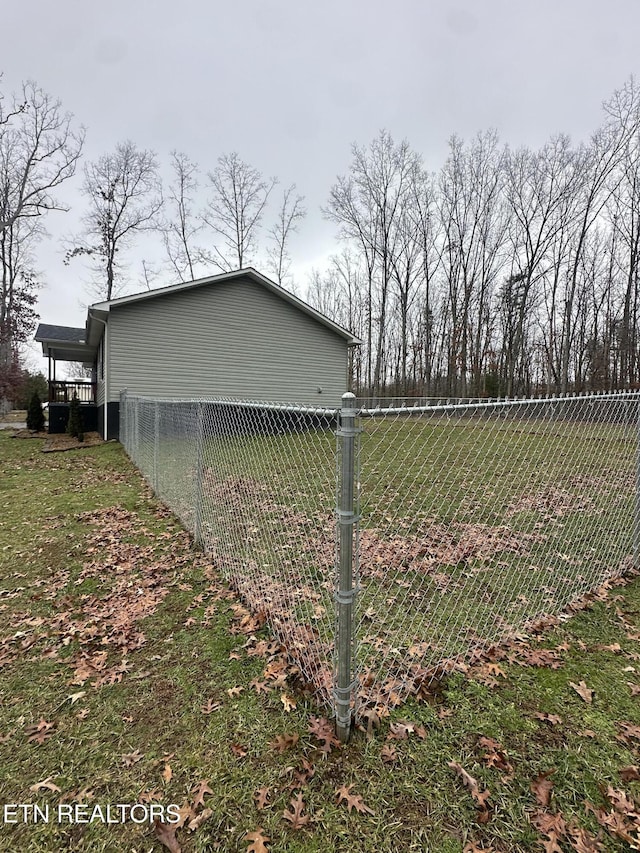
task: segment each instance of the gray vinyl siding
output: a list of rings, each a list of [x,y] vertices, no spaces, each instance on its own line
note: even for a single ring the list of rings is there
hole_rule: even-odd
[[[108,319],[108,400],[117,401],[121,390],[147,395],[171,398],[230,397],[242,399],[291,402],[307,405],[337,406],[347,387],[348,345],[344,338],[270,291],[247,279],[217,283],[112,308]]]

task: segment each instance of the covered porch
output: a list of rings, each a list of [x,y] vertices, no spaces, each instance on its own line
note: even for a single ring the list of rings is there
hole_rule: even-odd
[[[69,416],[69,408],[75,395],[80,402],[85,432],[99,430],[99,417],[97,393],[97,378],[96,374],[98,343],[86,341],[86,329],[80,328],[40,324],[34,339],[42,344],[44,354],[48,359],[48,390],[49,434],[61,433],[65,431]],[[78,363],[92,371],[91,379],[79,379],[71,380],[56,378],[56,367],[58,362],[71,362]]]

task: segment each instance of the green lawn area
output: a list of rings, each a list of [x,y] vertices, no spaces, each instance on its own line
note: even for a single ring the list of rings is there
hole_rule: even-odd
[[[633,552],[637,440],[635,424],[525,418],[443,416],[430,414],[363,418],[359,470],[361,523],[357,633],[362,703],[383,705],[407,693],[430,672],[452,667],[471,652],[515,634],[535,620],[560,611],[627,567]],[[298,664],[327,698],[334,632],[333,585],[336,486],[335,435],[332,428],[295,433],[210,437],[203,448],[202,527],[207,550],[216,554],[226,575],[258,611],[263,609],[277,626],[280,636],[298,652]],[[196,444],[172,440],[161,444],[161,495],[190,527],[193,519]],[[149,445],[141,464],[153,463]]]
[[[0,443],[0,850],[13,851],[261,851],[461,851],[628,850],[638,836],[640,717],[640,585],[638,578],[602,592],[592,606],[538,634],[521,634],[514,643],[435,683],[423,702],[411,701],[381,719],[366,719],[345,748],[335,744],[323,715],[265,627],[241,606],[216,573],[215,560],[193,550],[188,535],[155,498],[118,445],[41,455],[41,440],[16,440],[2,433]],[[181,807],[181,827],[155,827],[146,821],[152,806],[167,819],[171,803]],[[119,805],[137,806],[139,824],[112,811]],[[50,820],[32,820],[34,803]],[[109,805],[114,823],[105,823]]]

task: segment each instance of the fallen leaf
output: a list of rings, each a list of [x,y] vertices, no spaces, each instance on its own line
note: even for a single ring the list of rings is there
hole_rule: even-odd
[[[29,787],[30,792],[38,793],[40,789],[45,789],[50,791],[54,793],[60,793],[61,789],[50,781],[52,777],[46,777],[48,778]]]
[[[229,696],[233,698],[239,696],[244,690],[245,689],[241,686],[236,686],[231,688],[226,691]]]
[[[269,746],[280,755],[297,744],[299,740],[299,735],[295,733],[293,734],[285,734],[276,736],[274,741],[269,742]]]
[[[478,819],[480,823],[486,823],[489,818],[489,810],[487,805],[487,801],[491,795],[488,789],[481,791],[477,780],[470,774],[457,762],[452,761],[448,763],[448,767],[454,771],[460,778],[464,786],[468,789],[478,808],[479,812]]]
[[[541,807],[546,808],[549,806],[551,793],[553,787],[553,783],[548,777],[554,773],[556,769],[552,769],[538,775],[531,783],[530,788],[535,797],[537,802]]]
[[[155,835],[158,841],[172,853],[181,853],[181,847],[176,838],[176,834],[177,824],[168,824],[156,819],[154,822]]]
[[[297,707],[294,699],[286,694],[282,692],[280,699],[283,704],[285,712],[289,713]]]
[[[236,757],[242,758],[246,756],[248,751],[246,748],[239,744],[231,744],[231,750]]]
[[[200,828],[205,821],[214,814],[212,808],[206,808],[199,814],[190,821],[187,826],[190,831],[193,832]]]
[[[569,684],[587,704],[591,704],[592,702],[595,691],[587,686],[585,682],[581,681],[577,684],[570,681]]]
[[[397,759],[397,752],[396,747],[389,744],[384,744],[381,750],[381,755],[382,761],[389,764],[394,763]]]
[[[138,762],[144,758],[144,754],[140,753],[140,752],[137,748],[134,752],[127,754],[122,755],[121,759],[123,764],[127,767],[129,767]]]
[[[364,804],[361,796],[356,794],[352,794],[350,790],[354,787],[354,783],[348,785],[344,785],[337,789],[336,790],[337,803],[340,804],[343,800],[346,804],[349,812],[354,808],[359,812],[374,815],[374,811]]]
[[[254,797],[258,810],[262,810],[271,804],[268,802],[270,794],[270,788],[265,786],[260,788],[255,792]]]
[[[204,798],[208,795],[214,795],[214,791],[209,786],[207,780],[201,780],[198,784],[194,794],[193,807],[196,808],[201,805],[204,805]]]
[[[333,746],[341,746],[340,740],[336,737],[333,725],[324,717],[311,717],[308,729],[316,738],[322,742],[321,751],[326,753],[330,753]]]
[[[222,708],[222,703],[218,702],[211,698],[209,698],[205,704],[201,708],[202,714],[208,715]]]
[[[79,692],[72,694],[66,698],[70,701],[71,705],[75,704],[80,699],[86,695],[86,691],[79,691]]]
[[[558,715],[547,713],[534,712],[533,716],[538,719],[542,721],[547,723],[552,726],[561,724],[563,722],[562,718]]]
[[[492,738],[482,736],[478,741],[478,746],[486,751],[483,756],[483,759],[486,763],[488,767],[494,767],[507,774],[503,779],[511,779],[515,772],[513,767],[509,760],[503,747],[496,741]]]
[[[631,781],[640,781],[640,773],[637,766],[631,766],[621,768],[618,772],[622,780],[626,782]]]
[[[171,781],[173,773],[170,765],[166,764],[162,773],[162,778],[167,784]]]
[[[289,822],[294,830],[302,829],[309,824],[311,819],[309,815],[302,815],[302,813],[306,807],[303,800],[303,795],[300,791],[298,795],[290,800],[290,804],[293,808],[293,810],[284,809],[283,818]]]
[[[36,744],[41,745],[49,738],[52,736],[55,724],[42,719],[36,724],[25,728],[25,732],[28,736],[28,742],[36,743]]]
[[[262,827],[258,827],[255,831],[246,833],[245,835],[245,839],[251,842],[247,848],[246,853],[268,853],[268,849],[267,844],[270,840],[269,836],[266,836]]]

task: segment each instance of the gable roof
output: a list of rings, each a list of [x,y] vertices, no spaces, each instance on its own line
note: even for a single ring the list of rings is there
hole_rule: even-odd
[[[242,278],[248,279],[269,291],[320,323],[345,340],[349,346],[358,345],[362,342],[352,334],[297,297],[251,267],[240,270],[213,275],[192,281],[179,283],[156,289],[93,304],[88,310],[88,340],[93,341],[96,335],[101,336],[102,326],[111,309],[162,297],[205,286],[212,286]],[[92,328],[92,318],[101,322],[99,330]]]

